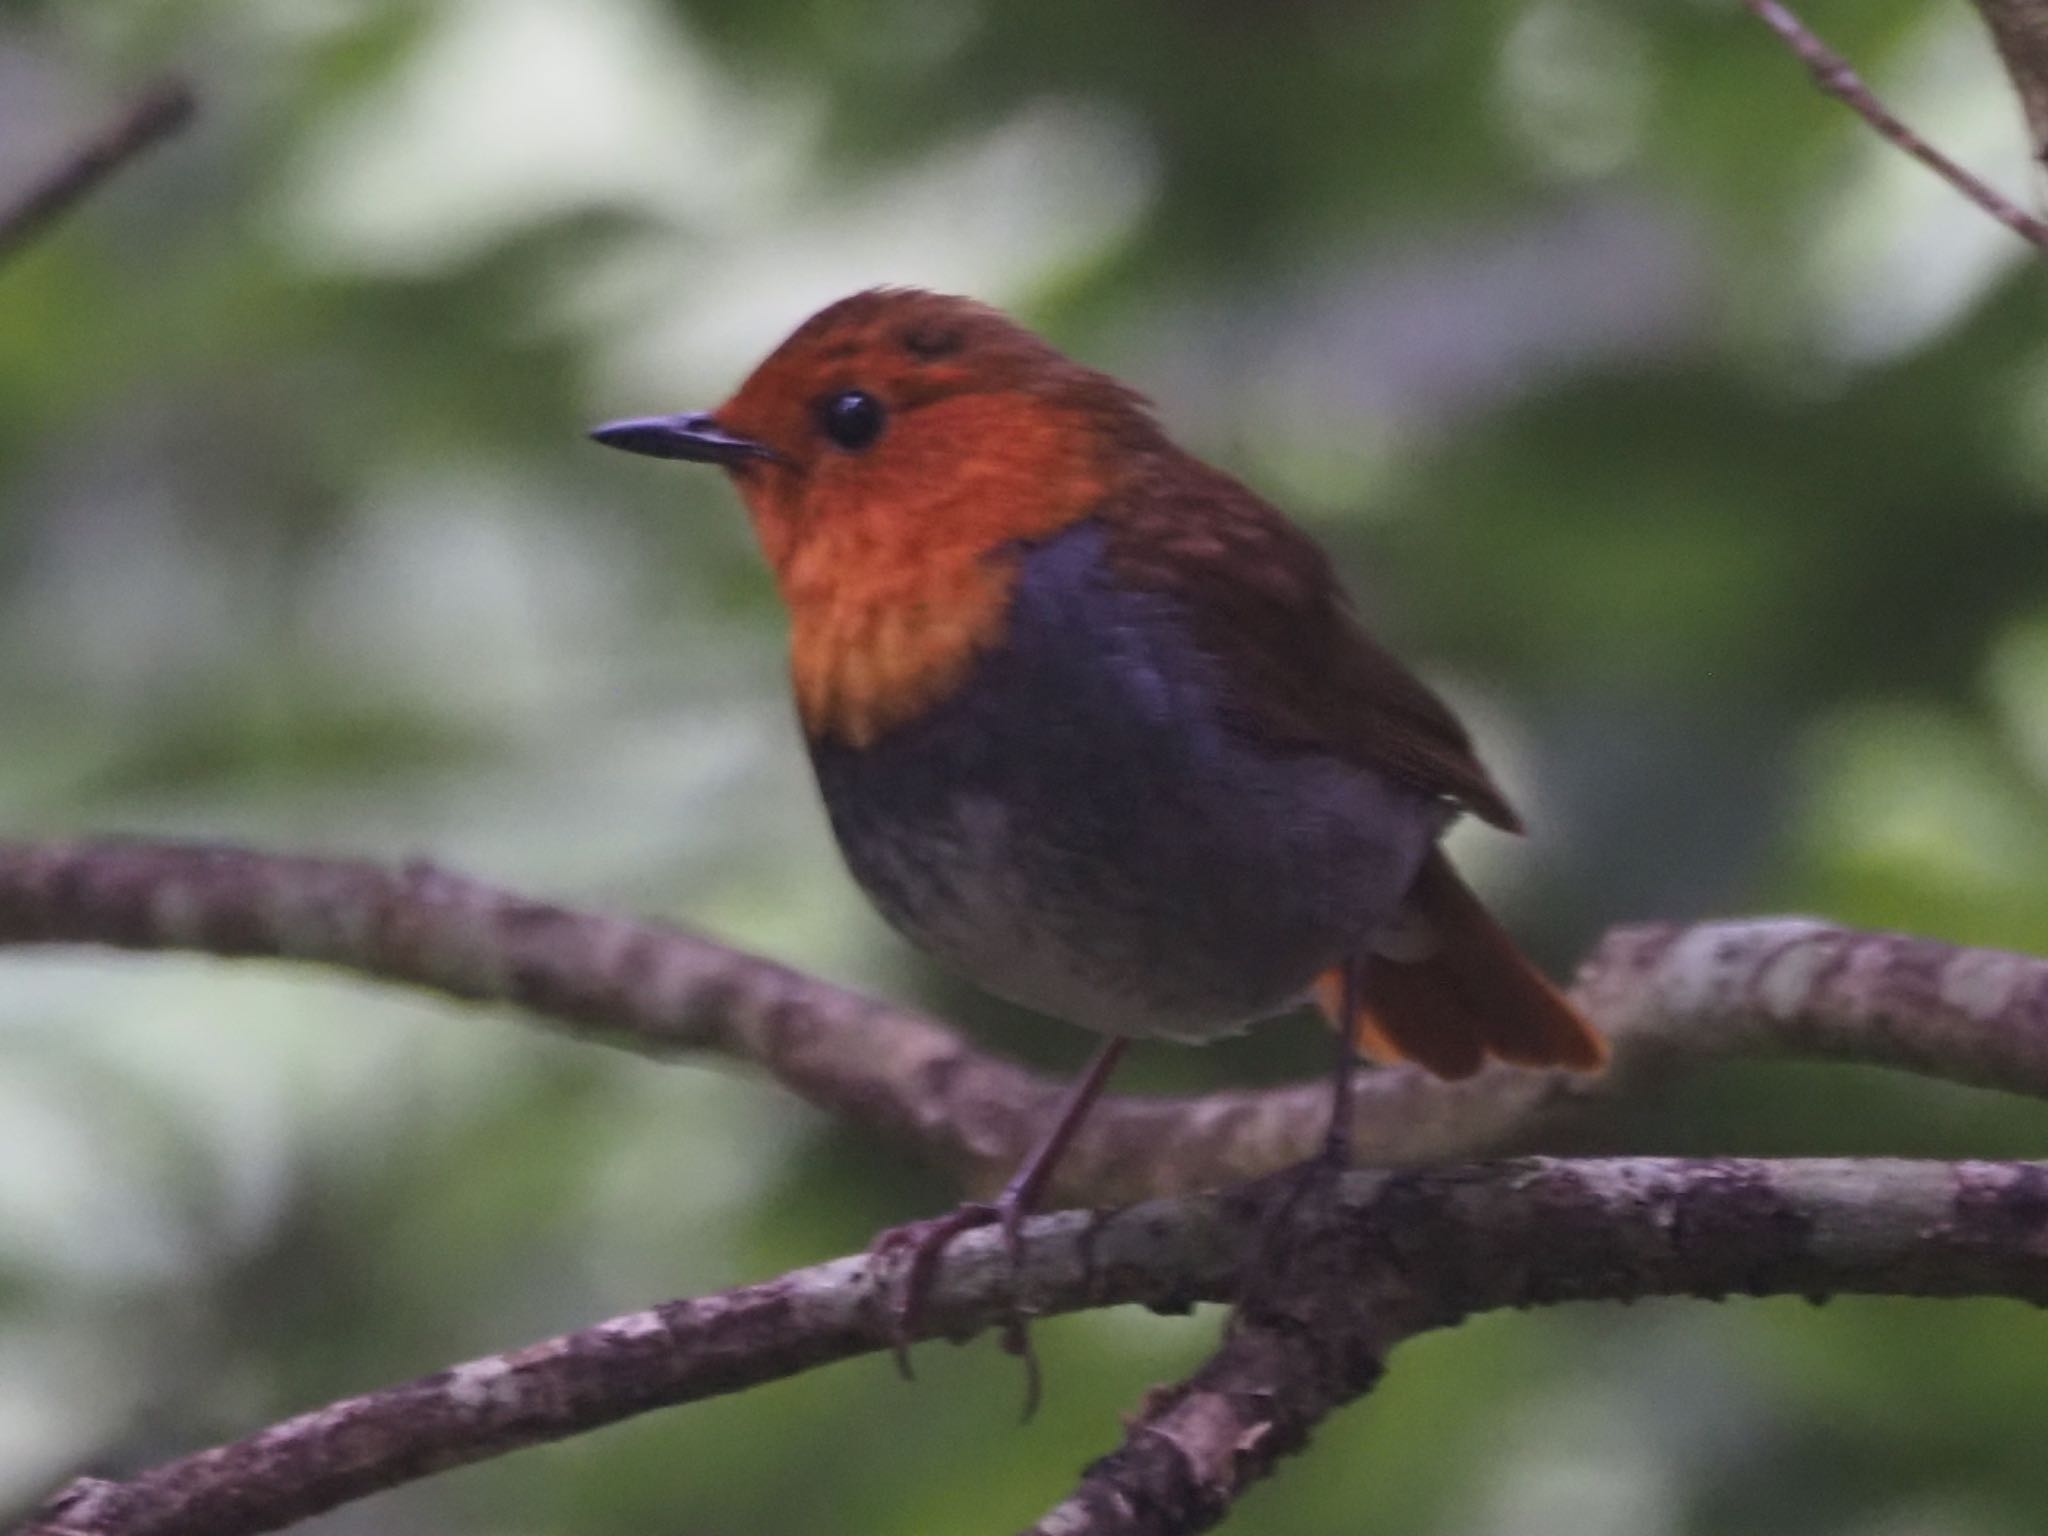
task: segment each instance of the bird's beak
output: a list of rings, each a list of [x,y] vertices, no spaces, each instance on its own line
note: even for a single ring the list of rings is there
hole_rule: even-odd
[[[646,456],[709,463],[729,467],[749,459],[774,459],[780,456],[764,444],[725,430],[710,414],[682,414],[673,416],[626,419],[601,425],[588,433],[591,439],[606,446]]]

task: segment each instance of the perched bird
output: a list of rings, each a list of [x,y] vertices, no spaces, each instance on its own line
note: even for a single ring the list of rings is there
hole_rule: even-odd
[[[829,818],[853,875],[889,921],[913,942],[990,991],[1108,1036],[1047,1137],[998,1199],[913,1228],[906,1309],[912,1309],[954,1233],[997,1219],[1014,1247],[1018,1224],[1129,1038],[1208,1041],[1316,998],[1340,1027],[1328,1160],[1346,1158],[1352,1048],[1461,1078],[1492,1057],[1532,1067],[1598,1068],[1601,1038],[1498,928],[1435,845],[1460,811],[1513,831],[1520,823],[1449,709],[1363,630],[1321,549],[1254,492],[1170,442],[1143,397],[974,301],[909,289],[877,289],[834,303],[798,327],[715,412],[616,421],[591,435],[630,452],[720,465],[737,486],[790,613],[795,699]]]

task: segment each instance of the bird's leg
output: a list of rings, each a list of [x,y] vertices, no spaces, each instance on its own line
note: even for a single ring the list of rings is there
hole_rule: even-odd
[[[1343,967],[1341,987],[1341,1022],[1337,1030],[1336,1051],[1332,1078],[1331,1113],[1318,1161],[1333,1172],[1342,1173],[1351,1163],[1357,1054],[1354,1036],[1355,1022],[1363,1006],[1363,960],[1348,960]]]
[[[1014,1279],[1023,1259],[1021,1222],[1038,1204],[1059,1161],[1091,1107],[1100,1096],[1128,1043],[1120,1036],[1105,1042],[1067,1092],[1053,1123],[993,1201],[966,1202],[944,1216],[888,1229],[871,1244],[871,1254],[886,1260],[907,1252],[909,1257],[893,1327],[895,1357],[902,1376],[911,1377],[908,1350],[946,1247],[960,1234],[993,1223],[1000,1224]],[[1037,1369],[1030,1351],[1023,1310],[1018,1308],[1006,1330],[1005,1347],[1025,1358],[1030,1375],[1027,1399],[1027,1418],[1037,1399]]]
[[[1239,1287],[1240,1298],[1252,1294],[1256,1281],[1283,1269],[1290,1251],[1289,1227],[1304,1202],[1312,1206],[1326,1195],[1351,1164],[1357,1059],[1353,1030],[1363,1004],[1363,960],[1347,961],[1342,968],[1341,1000],[1331,1081],[1330,1116],[1320,1149],[1292,1170],[1286,1188],[1263,1223],[1262,1237],[1253,1254],[1254,1270],[1245,1276]]]

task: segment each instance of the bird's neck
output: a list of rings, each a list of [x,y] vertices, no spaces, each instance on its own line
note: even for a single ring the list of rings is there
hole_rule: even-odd
[[[976,656],[1005,637],[1019,562],[1027,548],[1086,516],[1086,498],[1069,508],[1009,506],[1001,518],[971,516],[961,507],[921,509],[929,515],[841,516],[820,520],[777,566],[780,587],[792,617],[792,674],[800,715],[811,738],[865,747],[943,700],[966,680]]]
[[[991,396],[944,402],[919,424],[931,448],[847,464],[806,488],[800,504],[778,509],[749,500],[792,618],[792,671],[800,713],[812,738],[865,747],[942,700],[965,681],[976,655],[1004,637],[1020,551],[1089,515],[1112,489],[1101,437],[1087,421],[1021,397]]]

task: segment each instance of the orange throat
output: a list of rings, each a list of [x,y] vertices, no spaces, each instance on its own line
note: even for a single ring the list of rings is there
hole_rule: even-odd
[[[884,566],[838,559],[831,538],[820,538],[793,561],[785,577],[792,615],[791,664],[798,711],[809,736],[863,748],[937,703],[963,683],[977,654],[1003,636],[1015,566],[990,555],[961,554]]]
[[[1021,395],[962,396],[920,408],[916,434],[907,432],[892,453],[824,460],[802,475],[770,469],[740,480],[743,496],[792,618],[792,675],[800,714],[810,737],[864,748],[936,704],[965,682],[976,656],[1004,638],[1021,554],[1028,545],[1087,517],[1107,493],[1100,438],[1084,418]]]

